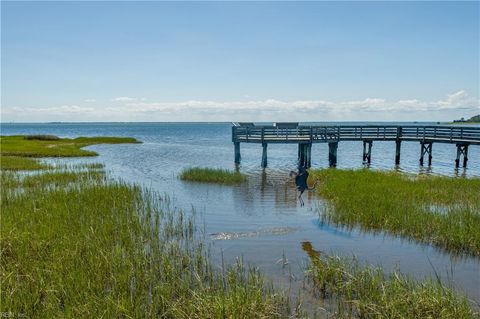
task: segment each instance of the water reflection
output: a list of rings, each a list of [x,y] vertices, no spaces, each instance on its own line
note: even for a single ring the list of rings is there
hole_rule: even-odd
[[[334,226],[324,222],[320,219],[314,219],[313,224],[317,226],[319,230],[323,231],[321,232],[326,232],[334,235],[337,236],[345,238],[353,238],[352,233],[353,228],[347,231],[342,231],[341,228]]]
[[[454,171],[454,176],[459,177],[466,178],[467,176],[467,168],[455,168]]]
[[[419,166],[419,170],[418,174],[420,175],[424,174],[422,175],[428,175],[432,174],[432,167],[430,166]]]
[[[316,259],[320,257],[321,253],[321,252],[314,249],[313,248],[312,244],[308,241],[305,241],[301,243],[302,248],[307,254],[311,259]]]

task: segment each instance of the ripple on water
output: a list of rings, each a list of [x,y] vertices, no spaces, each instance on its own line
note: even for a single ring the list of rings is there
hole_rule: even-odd
[[[273,227],[271,228],[261,228],[257,230],[252,231],[238,232],[225,232],[213,233],[209,234],[212,240],[227,240],[243,238],[250,237],[256,237],[264,235],[276,235],[278,236],[301,230],[301,228],[297,227]]]

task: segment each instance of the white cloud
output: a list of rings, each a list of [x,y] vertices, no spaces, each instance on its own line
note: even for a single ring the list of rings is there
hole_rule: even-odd
[[[84,102],[89,103],[97,102],[96,101],[96,99],[85,99]]]
[[[463,89],[448,95],[443,99],[434,101],[428,101],[412,98],[402,99],[394,101],[376,97],[369,97],[362,100],[344,101],[306,100],[288,101],[276,99],[237,101],[212,101],[192,100],[177,102],[147,102],[145,98],[118,97],[111,101],[124,103],[101,107],[83,107],[75,105],[66,105],[55,107],[18,107],[2,108],[2,114],[7,116],[9,120],[17,120],[27,118],[51,120],[62,120],[70,119],[86,121],[92,120],[109,121],[226,121],[234,120],[251,121],[280,121],[365,120],[377,121],[386,120],[451,120],[459,117],[478,114],[480,110],[479,100],[468,95]]]
[[[14,107],[10,108],[10,111],[17,112],[41,113],[83,113],[94,112],[96,108],[90,107],[83,107],[75,105],[61,105],[63,106],[49,107],[39,107],[41,108],[33,107]]]
[[[110,101],[119,102],[126,102],[138,100],[136,98],[128,97],[117,97],[115,98],[114,98]]]
[[[107,110],[131,113],[151,113],[194,112],[219,113],[246,112],[250,111],[268,113],[301,112],[346,112],[350,113],[361,112],[413,112],[411,111],[423,112],[445,110],[469,110],[474,110],[479,108],[479,101],[474,98],[470,98],[466,92],[462,90],[452,94],[447,95],[446,99],[437,101],[423,101],[416,99],[408,99],[396,101],[391,101],[381,98],[367,98],[363,100],[353,101],[336,102],[321,100],[310,100],[284,101],[275,99],[242,101],[208,101],[192,100],[181,102],[154,102],[150,103],[142,102],[131,102],[121,106],[116,106],[108,107]]]

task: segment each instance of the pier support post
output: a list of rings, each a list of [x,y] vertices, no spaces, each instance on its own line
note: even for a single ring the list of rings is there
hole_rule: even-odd
[[[432,160],[432,142],[421,142],[421,148],[420,165],[423,166],[424,164],[424,155],[427,154],[428,154],[428,166],[431,166]]]
[[[308,168],[311,167],[311,148],[312,144],[310,143],[299,143],[298,146],[298,165],[302,167]]]
[[[306,167],[309,168],[311,167],[311,156],[312,144],[310,143],[308,144],[307,145],[307,154],[306,163]]]
[[[261,167],[263,168],[267,167],[267,148],[268,144],[266,143],[262,143],[262,158]]]
[[[371,161],[371,157],[372,143],[374,143],[370,140],[364,140],[363,143],[363,164],[367,164],[370,165]]]
[[[401,140],[396,140],[396,144],[395,159],[395,165],[399,165],[400,163],[401,147]]]
[[[468,145],[465,145],[464,148],[464,153],[463,151],[464,156],[463,163],[463,167],[465,168],[467,167],[468,157]]]
[[[234,142],[234,152],[235,164],[240,164],[241,159],[240,148],[240,143],[238,142]]]
[[[332,143],[328,143],[329,147],[329,166],[332,167],[336,167],[337,163],[337,156],[338,142],[330,142]]]
[[[303,166],[304,158],[305,157],[303,144],[299,143],[298,146],[298,166]]]
[[[468,157],[468,144],[456,144],[457,148],[457,156],[455,162],[455,167],[458,168],[460,163],[460,158],[463,154],[463,167],[465,168],[467,167]]]

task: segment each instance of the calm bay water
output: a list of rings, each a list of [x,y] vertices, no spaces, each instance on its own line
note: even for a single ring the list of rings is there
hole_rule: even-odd
[[[387,271],[397,268],[416,277],[433,276],[436,270],[444,280],[450,280],[458,291],[465,293],[474,301],[480,302],[480,260],[476,258],[451,256],[429,246],[420,245],[383,234],[364,233],[354,229],[350,231],[318,222],[318,210],[324,203],[311,192],[305,195],[306,205],[301,208],[296,200],[295,187],[287,176],[290,170],[295,169],[297,150],[295,145],[269,145],[268,153],[269,167],[264,170],[260,168],[261,146],[256,144],[242,144],[242,162],[240,170],[249,176],[248,183],[236,186],[224,186],[192,183],[180,181],[177,176],[182,169],[193,166],[203,166],[233,169],[233,146],[231,142],[231,125],[227,123],[149,123],[11,124],[2,123],[1,135],[30,134],[51,134],[63,137],[92,136],[130,136],[141,140],[143,144],[99,145],[87,147],[98,152],[100,157],[59,160],[70,162],[103,162],[111,175],[150,187],[173,198],[176,206],[189,211],[194,207],[201,217],[200,227],[205,230],[206,239],[213,243],[212,255],[218,262],[222,253],[225,259],[231,260],[241,255],[246,262],[257,266],[280,285],[287,287],[293,282],[292,288],[301,280],[301,269],[307,257],[301,248],[302,241],[310,241],[316,250],[348,256],[354,255],[361,261],[380,265]],[[403,142],[400,171],[416,173],[427,173],[466,177],[480,177],[480,146],[472,146],[469,151],[470,159],[468,169],[454,170],[456,150],[455,145],[433,144],[433,164],[431,169],[418,167],[420,148],[418,143]],[[362,144],[358,142],[340,142],[338,152],[338,168],[361,168]],[[394,169],[394,155],[395,147],[393,142],[373,142],[371,169]],[[312,165],[314,167],[328,167],[328,145],[315,143],[312,150]]]

